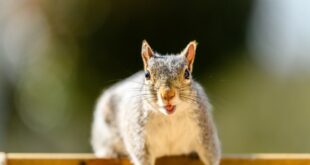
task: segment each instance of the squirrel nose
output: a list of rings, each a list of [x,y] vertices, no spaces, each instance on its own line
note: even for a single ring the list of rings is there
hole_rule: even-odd
[[[161,95],[162,99],[166,100],[167,101],[168,101],[174,98],[175,96],[175,91],[173,89],[169,88],[165,88],[161,91]]]

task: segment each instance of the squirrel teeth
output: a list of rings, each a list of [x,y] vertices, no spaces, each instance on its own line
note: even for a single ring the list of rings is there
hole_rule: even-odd
[[[168,114],[172,114],[175,110],[175,106],[173,105],[166,105],[165,108],[168,113]]]

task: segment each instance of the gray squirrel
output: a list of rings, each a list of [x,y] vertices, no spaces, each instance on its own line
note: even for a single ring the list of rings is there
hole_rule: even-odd
[[[193,64],[196,52],[197,43],[194,41],[190,42],[180,54],[172,55],[161,55],[153,51],[149,44],[144,40],[142,44],[142,48],[141,53],[144,65],[144,71],[139,72],[107,89],[98,100],[95,108],[92,129],[91,143],[96,156],[101,157],[110,157],[129,156],[134,165],[155,165],[156,158],[164,156],[190,154],[194,152],[197,153],[202,162],[206,165],[219,165],[221,154],[220,144],[216,129],[212,118],[211,109],[212,108],[203,89],[197,82],[192,79]]]

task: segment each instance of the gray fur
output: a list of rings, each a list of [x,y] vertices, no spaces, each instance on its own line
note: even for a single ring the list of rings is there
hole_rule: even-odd
[[[176,55],[162,55],[155,53],[147,61],[145,69],[151,73],[151,80],[145,80],[143,71],[139,72],[107,89],[98,100],[94,116],[94,120],[92,130],[92,138],[91,142],[96,155],[102,157],[108,157],[129,156],[135,165],[154,165],[156,158],[162,156],[166,156],[180,154],[188,154],[196,151],[205,165],[218,165],[220,160],[221,151],[218,137],[211,113],[211,106],[203,89],[199,84],[190,77],[190,80],[183,80],[184,71],[188,66],[188,62],[185,55],[186,51],[181,53]],[[177,93],[176,109],[175,113],[167,116],[159,112],[160,107],[158,93],[162,86],[176,89]],[[158,141],[168,146],[161,148],[158,145]],[[181,144],[178,144],[179,141],[185,144],[183,153]],[[192,132],[197,132],[197,136],[188,136]],[[178,124],[184,123],[186,127],[177,126]],[[166,135],[171,129],[172,135]],[[191,130],[187,130],[186,125],[190,128],[194,128]]]

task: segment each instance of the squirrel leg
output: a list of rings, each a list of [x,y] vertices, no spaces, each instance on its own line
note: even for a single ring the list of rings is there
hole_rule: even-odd
[[[147,143],[146,137],[145,137],[143,125],[136,123],[137,124],[132,124],[124,130],[126,130],[124,136],[125,134],[124,139],[123,139],[128,153],[130,157],[133,164],[136,165],[154,165],[155,163],[155,159],[151,156]]]
[[[199,147],[197,151],[200,159],[203,163],[205,165],[219,165],[219,161],[217,160],[216,159],[212,153],[205,148],[204,149],[201,145],[201,147]]]
[[[127,144],[128,152],[132,162],[133,162],[134,165],[155,165],[155,159],[150,155],[146,145],[145,143],[140,143],[144,141],[141,138],[141,141],[139,143],[132,141],[129,142],[129,144]],[[137,137],[136,138],[137,140]]]
[[[196,150],[199,156],[199,157],[204,164],[205,165],[219,165],[220,163],[221,154],[219,142],[217,138],[217,136],[212,136],[208,137],[204,137],[204,138],[199,141],[201,142],[197,145],[197,149]]]
[[[212,120],[212,119],[205,117],[204,120],[201,119],[199,124],[201,129],[200,132],[201,132],[201,136],[199,137],[197,145],[196,150],[202,162],[206,165],[219,165],[220,163],[221,155],[221,151],[220,142],[217,133],[216,129]]]

